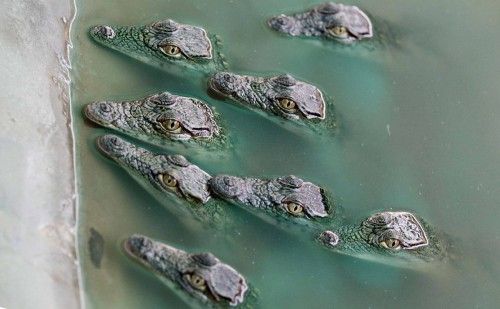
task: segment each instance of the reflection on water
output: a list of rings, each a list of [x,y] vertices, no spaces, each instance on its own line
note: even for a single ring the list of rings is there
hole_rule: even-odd
[[[191,251],[211,251],[247,276],[248,281],[259,289],[261,307],[303,308],[313,303],[317,308],[338,307],[494,307],[498,302],[500,240],[497,227],[500,171],[499,106],[498,73],[500,69],[497,52],[500,47],[496,32],[500,25],[499,6],[495,1],[487,0],[472,3],[465,0],[430,2],[355,1],[375,19],[375,27],[383,31],[383,39],[353,47],[345,47],[326,42],[286,38],[267,28],[264,20],[276,13],[298,11],[318,1],[150,1],[92,1],[78,1],[79,15],[73,29],[73,110],[79,171],[80,215],[79,235],[86,303],[93,308],[155,308],[161,305],[184,306],[183,302],[153,276],[127,259],[120,249],[121,242],[132,233],[141,233]],[[385,209],[414,211],[445,233],[453,244],[453,257],[448,262],[403,268],[331,253],[307,242],[307,235],[286,233],[238,208],[231,209],[241,222],[224,238],[188,217],[178,217],[164,205],[175,206],[175,200],[159,202],[124,172],[98,153],[94,145],[95,137],[109,132],[85,122],[81,116],[83,105],[95,100],[136,98],[164,90],[205,100],[219,112],[232,136],[233,150],[220,154],[178,146],[162,148],[165,152],[182,154],[210,173],[233,173],[244,176],[273,176],[293,174],[321,185],[333,192],[345,211],[347,221],[354,223],[374,212]],[[278,123],[234,104],[215,100],[206,94],[206,80],[199,74],[178,70],[173,73],[158,70],[91,43],[86,30],[94,24],[140,24],[171,17],[179,22],[200,25],[221,36],[230,68],[240,73],[286,72],[316,85],[334,98],[340,128],[335,136],[321,136],[281,127]],[[163,151],[158,147],[145,145],[153,151]],[[88,248],[97,241],[98,248]]]

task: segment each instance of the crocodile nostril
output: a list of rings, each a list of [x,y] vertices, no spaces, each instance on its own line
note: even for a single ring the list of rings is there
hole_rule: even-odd
[[[104,103],[100,103],[99,107],[101,112],[107,113],[111,112],[111,108],[108,104]]]
[[[114,145],[112,146],[116,146],[119,145],[119,141],[118,138],[114,137],[110,137],[112,138],[109,138],[109,144]]]
[[[291,20],[288,16],[284,15],[280,15],[272,18],[269,21],[269,25],[277,30],[286,28],[291,22]]]
[[[331,247],[333,247],[337,246],[340,240],[339,236],[335,233],[331,231],[328,230],[323,232],[320,235],[320,240],[325,244]]]
[[[230,186],[234,186],[235,184],[235,183],[234,179],[233,179],[229,177],[225,177],[223,181],[225,185]]]
[[[95,34],[99,34],[103,37],[109,39],[113,39],[116,35],[115,31],[111,27],[107,26],[98,26],[94,27],[93,31]]]
[[[228,83],[234,83],[235,81],[235,80],[234,76],[233,76],[229,74],[224,74],[223,76],[223,80]]]
[[[279,18],[278,16],[275,20],[278,25],[286,25],[288,21],[287,17],[281,16]]]

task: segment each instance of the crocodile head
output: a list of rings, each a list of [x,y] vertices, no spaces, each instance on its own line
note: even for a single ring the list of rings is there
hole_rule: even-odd
[[[388,211],[375,214],[362,221],[360,225],[356,226],[348,226],[340,227],[337,231],[329,230],[325,231],[320,234],[319,239],[324,246],[328,247],[347,254],[370,258],[377,254],[393,256],[399,256],[405,258],[415,258],[428,259],[436,255],[437,250],[435,244],[431,244],[424,224],[414,214],[407,212],[390,212]]]
[[[245,105],[251,107],[288,119],[302,120],[315,119],[324,119],[326,104],[321,91],[316,87],[307,83],[299,81],[287,74],[270,77],[258,77],[239,75],[227,72],[218,72],[211,77],[209,81],[209,89],[225,97],[228,97]]]
[[[87,105],[85,109],[85,114],[88,119],[98,124],[130,135],[148,138],[155,137],[162,139],[180,140],[201,139],[208,139],[219,133],[219,128],[216,123],[214,115],[211,109],[203,102],[193,98],[178,96],[166,92],[153,95],[140,100],[116,102],[112,101],[93,102]]]
[[[208,36],[206,31],[202,28],[190,25],[178,23],[170,19],[156,22],[149,25],[137,26],[117,26],[101,25],[95,26],[90,29],[90,36],[99,43],[105,46],[147,63],[162,65],[166,63],[173,63],[189,67],[198,68],[205,67],[211,63],[213,64],[213,50],[211,41]]]
[[[293,36],[322,37],[336,40],[343,43],[350,43],[373,36],[372,23],[366,14],[357,7],[348,5],[338,4],[332,2],[328,2],[316,6],[305,12],[298,13],[291,15],[283,15],[276,16],[268,20],[269,26],[275,30]]]
[[[126,240],[124,244],[124,249],[127,254],[156,273],[160,278],[165,280],[178,289],[194,297],[207,304],[228,304],[232,306],[238,305],[244,302],[245,294],[248,288],[245,278],[234,269],[228,265],[223,263],[211,253],[205,253],[191,254],[173,247],[153,240],[145,236],[139,235],[133,235]]]
[[[186,158],[180,155],[158,155],[140,147],[134,145],[114,135],[105,135],[97,138],[97,146],[100,151],[130,172],[141,177],[163,192],[174,194],[189,201],[198,201],[205,204],[210,198],[210,194],[208,190],[208,180],[212,177],[195,165],[191,164]]]
[[[253,209],[259,209],[274,215],[283,216],[287,218],[299,218],[308,220],[312,220],[328,216],[326,199],[321,188],[311,183],[294,176],[288,176],[270,179],[243,178],[232,176],[223,175],[213,176],[209,183],[210,189],[219,197],[225,200]]]

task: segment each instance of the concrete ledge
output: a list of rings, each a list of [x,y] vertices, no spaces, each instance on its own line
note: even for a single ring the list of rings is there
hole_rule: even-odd
[[[75,225],[76,217],[75,180],[73,158],[73,145],[69,104],[68,63],[67,47],[69,24],[73,15],[73,2],[66,0],[47,0],[43,1],[25,0],[5,0],[0,3],[0,22],[2,26],[0,33],[0,72],[1,78],[0,95],[0,307],[13,308],[80,308],[77,262],[75,246]]]

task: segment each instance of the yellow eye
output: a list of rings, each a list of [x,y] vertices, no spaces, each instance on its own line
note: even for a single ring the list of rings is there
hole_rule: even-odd
[[[296,103],[292,100],[285,98],[281,98],[283,99],[279,99],[279,103],[282,108],[287,110],[291,110],[295,109],[296,105]]]
[[[161,180],[164,184],[165,186],[170,187],[176,187],[178,183],[176,179],[172,176],[167,174],[162,174],[164,175],[159,175],[161,176]]]
[[[206,283],[205,279],[200,276],[196,274],[194,274],[188,275],[190,274],[186,275],[187,278],[192,287],[201,291],[204,291],[206,288]]]
[[[303,212],[303,208],[301,205],[294,203],[288,203],[286,206],[287,211],[291,214],[294,215],[301,215]]]
[[[160,47],[161,51],[167,55],[168,56],[174,57],[178,57],[182,54],[179,53],[181,52],[180,48],[174,45],[168,44]]]
[[[181,131],[181,127],[180,122],[174,119],[168,119],[162,123],[163,127],[168,131],[171,133],[180,133]]]
[[[381,241],[380,243],[384,248],[391,249],[399,249],[400,247],[400,241],[397,239],[392,238]]]
[[[342,26],[334,26],[331,28],[327,30],[333,35],[336,36],[345,36],[347,34],[347,30],[346,27]]]

